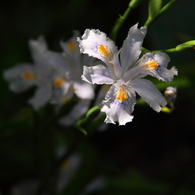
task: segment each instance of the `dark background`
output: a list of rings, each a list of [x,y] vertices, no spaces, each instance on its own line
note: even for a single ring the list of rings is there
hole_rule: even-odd
[[[179,74],[177,78],[185,78],[190,84],[178,86],[178,93],[175,105],[176,109],[171,114],[163,113],[157,113],[151,109],[148,105],[136,105],[135,108],[133,122],[121,127],[114,125],[109,125],[108,131],[97,132],[90,136],[85,140],[89,147],[94,149],[108,165],[113,166],[123,175],[130,175],[129,172],[136,171],[152,182],[158,182],[168,187],[169,191],[164,193],[158,192],[153,194],[195,194],[195,98],[195,93],[194,89],[195,83],[195,57],[194,50],[193,49],[177,53],[170,53],[171,61],[168,67],[177,66]],[[40,35],[44,35],[48,42],[50,49],[56,51],[60,51],[59,42],[62,39],[69,39],[72,35],[72,30],[80,30],[81,35],[86,28],[90,28],[99,29],[109,35],[115,20],[118,18],[119,14],[123,14],[129,2],[128,0],[112,1],[98,0],[100,1],[90,0],[59,0],[53,1],[23,0],[11,1],[1,1],[0,12],[0,51],[1,49],[0,67],[1,73],[6,69],[20,62],[31,62],[31,58],[28,46],[28,40],[32,38],[36,39]],[[1,116],[0,120],[0,191],[4,194],[8,194],[8,188],[17,181],[21,180],[33,175],[34,170],[33,165],[29,165],[30,159],[24,155],[31,155],[32,146],[31,141],[32,133],[30,129],[32,121],[31,114],[26,118],[19,112],[26,107],[29,107],[26,102],[33,93],[34,89],[21,94],[14,94],[8,90],[8,84],[1,78],[0,87],[1,91],[0,112]],[[195,4],[195,0],[179,0],[176,4],[160,17],[148,28],[148,32],[143,46],[151,50],[167,49],[189,40],[195,39],[195,28],[194,24],[195,18],[194,10]],[[116,44],[119,48],[125,38],[130,27],[139,21],[139,26],[143,25],[147,18],[147,13],[148,1],[144,1],[137,9],[133,10],[120,30],[117,39]],[[21,150],[14,149],[26,147],[27,151],[17,154]],[[45,144],[50,144],[50,138],[46,137]],[[26,164],[22,161],[17,158],[26,159]],[[137,191],[130,194],[139,194]],[[112,178],[112,174],[107,176]],[[114,177],[118,174],[114,173]],[[183,188],[185,192],[182,193]],[[148,194],[144,192],[142,194]]]

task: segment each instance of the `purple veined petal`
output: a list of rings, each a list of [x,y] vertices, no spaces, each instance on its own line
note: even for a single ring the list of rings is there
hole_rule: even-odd
[[[80,82],[74,82],[73,84],[74,92],[79,98],[84,99],[93,99],[95,95],[94,92],[93,85],[90,84],[83,81],[78,81]]]
[[[155,111],[160,112],[161,110],[161,106],[165,106],[167,103],[165,99],[158,89],[156,87],[151,81],[144,79],[136,79],[138,80],[131,81],[130,85],[134,88],[135,91],[139,94],[141,98],[149,104]]]
[[[51,91],[47,89],[39,87],[35,92],[34,98],[33,96],[28,102],[29,104],[33,106],[34,110],[38,110],[41,107],[48,103],[51,97]]]
[[[115,81],[114,75],[112,74],[108,68],[102,65],[98,65],[96,66],[92,66],[90,67],[84,66],[83,71],[82,79],[85,81],[89,83],[96,84],[113,84]]]
[[[106,113],[106,117],[105,122],[107,123],[111,123],[115,124],[116,121],[117,123],[118,121],[119,125],[124,125],[128,122],[131,122],[133,118],[132,114],[136,100],[135,97],[135,93],[132,89],[131,91],[127,86],[124,86],[127,94],[127,99],[126,99],[123,101],[119,101],[116,97],[117,91],[118,91],[120,86],[119,85],[117,82],[116,84],[112,85],[108,92],[107,93],[105,99],[102,103],[103,105],[101,111]]]
[[[141,49],[144,37],[145,37],[147,31],[147,27],[142,27],[139,29],[137,28],[138,24],[136,24],[130,28],[128,35],[124,42],[120,52],[120,59],[122,68],[122,72],[123,74],[138,60],[139,56],[141,53]]]
[[[142,65],[140,62],[140,64],[144,71],[145,69],[146,74],[150,75],[157,78],[158,79],[166,82],[170,82],[173,78],[175,74],[176,76],[178,73],[175,67],[173,67],[169,70],[168,68],[167,70],[167,66],[170,61],[170,60],[169,56],[165,53],[161,52],[158,52],[154,54],[150,52],[147,52],[142,58],[145,60],[142,60]]]
[[[81,53],[87,54],[90,56],[96,57],[97,58],[105,62],[106,61],[112,61],[114,55],[118,52],[117,48],[112,40],[108,38],[106,34],[98,30],[91,29],[93,30],[86,29],[82,37],[82,39],[78,38],[80,49]]]
[[[153,72],[154,76],[160,80],[162,80],[166,82],[168,82],[172,81],[173,77],[176,75],[178,75],[178,72],[176,68],[174,67],[170,68],[172,69],[167,69],[167,66],[170,61],[170,60],[169,56],[166,53],[160,52],[154,54],[154,59],[157,63],[158,61],[158,67],[156,71],[157,72]]]
[[[121,75],[121,69],[118,58],[118,50],[115,44],[112,40],[108,38],[106,34],[98,30],[91,29],[93,30],[86,29],[83,36],[82,35],[82,39],[78,38],[80,50],[80,52],[99,59],[103,61],[109,69],[111,69],[116,76],[120,77]]]

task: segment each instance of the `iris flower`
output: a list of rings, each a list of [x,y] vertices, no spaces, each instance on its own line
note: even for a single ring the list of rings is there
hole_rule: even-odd
[[[147,31],[147,27],[138,28],[138,23],[130,28],[128,35],[124,42],[122,47],[119,51],[112,40],[107,37],[106,34],[98,30],[91,29],[93,30],[86,29],[82,37],[83,38],[78,38],[80,48],[80,52],[99,59],[105,63],[103,65],[89,66],[91,67],[84,66],[82,78],[85,81],[92,84],[107,84],[111,86],[102,102],[102,106],[101,111],[106,113],[106,117],[105,122],[115,124],[117,121],[120,125],[124,125],[128,122],[131,122],[133,118],[132,114],[136,100],[136,93],[152,107],[155,111],[159,112],[162,106],[166,106],[166,100],[152,82],[142,77],[150,75],[160,80],[167,82],[170,82],[177,73],[177,71],[174,66],[170,70],[166,69],[170,59],[166,53],[160,52],[155,53],[149,52],[145,54],[140,58],[142,43]]]
[[[26,90],[32,86],[36,86],[37,87],[35,93],[35,95],[27,102],[33,106],[34,110],[38,110],[39,108],[43,106],[50,100],[51,96],[51,84],[50,79],[53,73],[52,68],[49,64],[46,58],[44,53],[48,50],[47,44],[43,36],[39,36],[37,40],[30,39],[29,42],[29,47],[33,63],[22,63],[18,64],[12,68],[9,69],[4,71],[3,75],[5,80],[9,82],[9,86],[10,90],[16,93],[18,93],[22,92]]]
[[[81,75],[83,71],[83,64],[87,63],[94,64],[95,59],[86,55],[80,54],[79,46],[77,40],[77,36],[79,36],[79,31],[74,31],[73,37],[66,41],[60,41],[60,45],[63,51],[59,52],[47,51],[45,54],[47,57],[48,62],[52,65],[53,69],[52,84],[52,92],[51,103],[56,104],[60,107],[65,103],[72,99],[75,94],[79,99],[78,103],[74,105],[70,112],[66,115],[59,119],[59,123],[63,125],[71,125],[81,117],[88,110],[90,102],[95,96],[94,92],[94,88],[91,84],[87,83],[81,79]]]

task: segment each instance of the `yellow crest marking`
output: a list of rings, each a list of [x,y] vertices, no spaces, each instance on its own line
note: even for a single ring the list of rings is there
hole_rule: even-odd
[[[21,77],[25,80],[28,80],[36,78],[34,77],[36,76],[32,73],[26,72],[27,73],[23,73]]]
[[[99,45],[98,48],[98,52],[105,57],[108,61],[112,61],[112,55],[109,50],[108,48],[103,45]]]
[[[65,83],[65,79],[64,79],[61,77],[57,78],[53,83],[54,86],[56,87],[60,87]]]
[[[142,67],[147,67],[147,70],[154,69],[156,70],[158,68],[158,64],[160,63],[158,63],[153,60],[151,61],[150,61],[144,64]]]
[[[71,40],[70,40],[67,45],[67,46],[69,50],[74,51],[76,48],[76,44]]]
[[[122,85],[118,87],[120,88],[119,89],[117,93],[116,99],[122,102],[123,101],[125,101],[128,97],[127,92],[123,85]]]

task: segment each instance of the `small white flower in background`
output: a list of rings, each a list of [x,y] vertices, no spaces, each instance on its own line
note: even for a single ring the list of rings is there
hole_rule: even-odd
[[[102,65],[92,66],[90,67],[84,66],[82,78],[85,81],[92,84],[105,84],[112,85],[106,94],[105,99],[102,103],[103,104],[101,111],[106,113],[105,123],[114,123],[117,122],[121,125],[125,125],[127,122],[131,122],[133,118],[132,114],[136,100],[136,91],[155,111],[159,112],[162,106],[166,106],[166,101],[162,94],[158,90],[151,81],[142,78],[146,76],[150,75],[169,83],[173,79],[173,75],[177,75],[177,71],[174,67],[169,70],[168,71],[167,66],[170,60],[168,55],[162,52],[154,53],[148,52],[139,59],[141,52],[142,43],[147,31],[146,27],[137,28],[138,24],[131,27],[127,37],[123,44],[123,45],[119,52],[113,41],[108,38],[105,33],[98,30],[91,30],[87,29],[81,39],[78,38],[81,53],[87,54],[101,60],[106,64]]]
[[[164,96],[166,100],[168,105],[166,107],[162,107],[162,111],[164,112],[171,113],[175,108],[175,101],[177,97],[177,89],[176,87],[172,87],[170,86],[169,88],[168,86],[164,92]]]
[[[48,51],[48,47],[44,37],[43,36],[39,36],[37,40],[30,39],[32,40],[29,41],[29,45],[36,72],[37,82],[37,86],[38,88],[36,89],[34,97],[33,97],[27,102],[33,106],[34,110],[38,110],[38,109],[46,104],[50,101],[52,92],[51,94],[52,87],[51,82],[51,78],[53,75],[53,69],[51,65],[49,63],[45,54],[46,51]]]
[[[75,153],[68,158],[69,159],[64,160],[61,165],[59,170],[58,171],[57,176],[57,180],[56,185],[58,193],[59,192],[65,188],[68,184],[72,178],[73,176],[79,168],[82,162],[82,158],[79,154]],[[65,146],[61,145],[59,145],[56,149],[56,157],[57,159],[61,159],[63,155],[67,152],[67,148]]]
[[[51,85],[50,78],[52,75],[52,68],[49,64],[44,54],[47,49],[47,45],[43,36],[39,36],[37,40],[30,40],[29,42],[29,46],[31,54],[33,61],[33,63],[27,63],[19,64],[15,66],[14,67],[4,71],[4,79],[9,82],[9,87],[11,91],[19,93],[24,91],[34,85],[38,87],[35,92],[35,95],[29,100],[29,104],[31,104],[35,110],[39,109],[42,106],[46,104],[49,100],[51,96]]]
[[[73,37],[69,40],[65,42],[61,41],[60,45],[64,51],[61,53],[49,51],[47,53],[47,58],[52,65],[54,70],[53,81],[53,101],[56,102],[56,97],[64,97],[62,96],[67,97],[67,100],[63,98],[62,99],[62,101],[67,101],[72,96],[69,94],[76,94],[76,96],[82,99],[93,99],[94,97],[94,91],[93,86],[85,82],[81,79],[81,75],[83,71],[83,63],[89,63],[89,64],[93,63],[94,59],[94,58],[89,57],[80,53],[77,40],[76,39],[79,34],[76,30]],[[61,96],[57,95],[55,94],[61,94]]]
[[[81,54],[80,51],[77,40],[77,36],[79,35],[78,31],[74,31],[74,34],[72,38],[65,42],[61,41],[60,45],[63,50],[61,53],[55,52],[50,51],[46,52],[47,59],[52,65],[54,71],[52,79],[52,94],[51,103],[57,104],[60,106],[67,102],[75,95],[81,99],[72,109],[70,113],[63,117],[58,120],[61,125],[71,125],[83,115],[88,110],[90,101],[94,98],[95,94],[94,93],[94,87],[88,83],[84,82],[81,77],[83,70],[83,64],[93,64],[95,60],[94,58]]]
[[[14,67],[4,71],[3,76],[5,80],[9,82],[9,86],[10,90],[16,93],[20,93],[27,90],[27,89],[36,84],[35,68],[32,64],[22,63],[24,64],[19,64]]]

